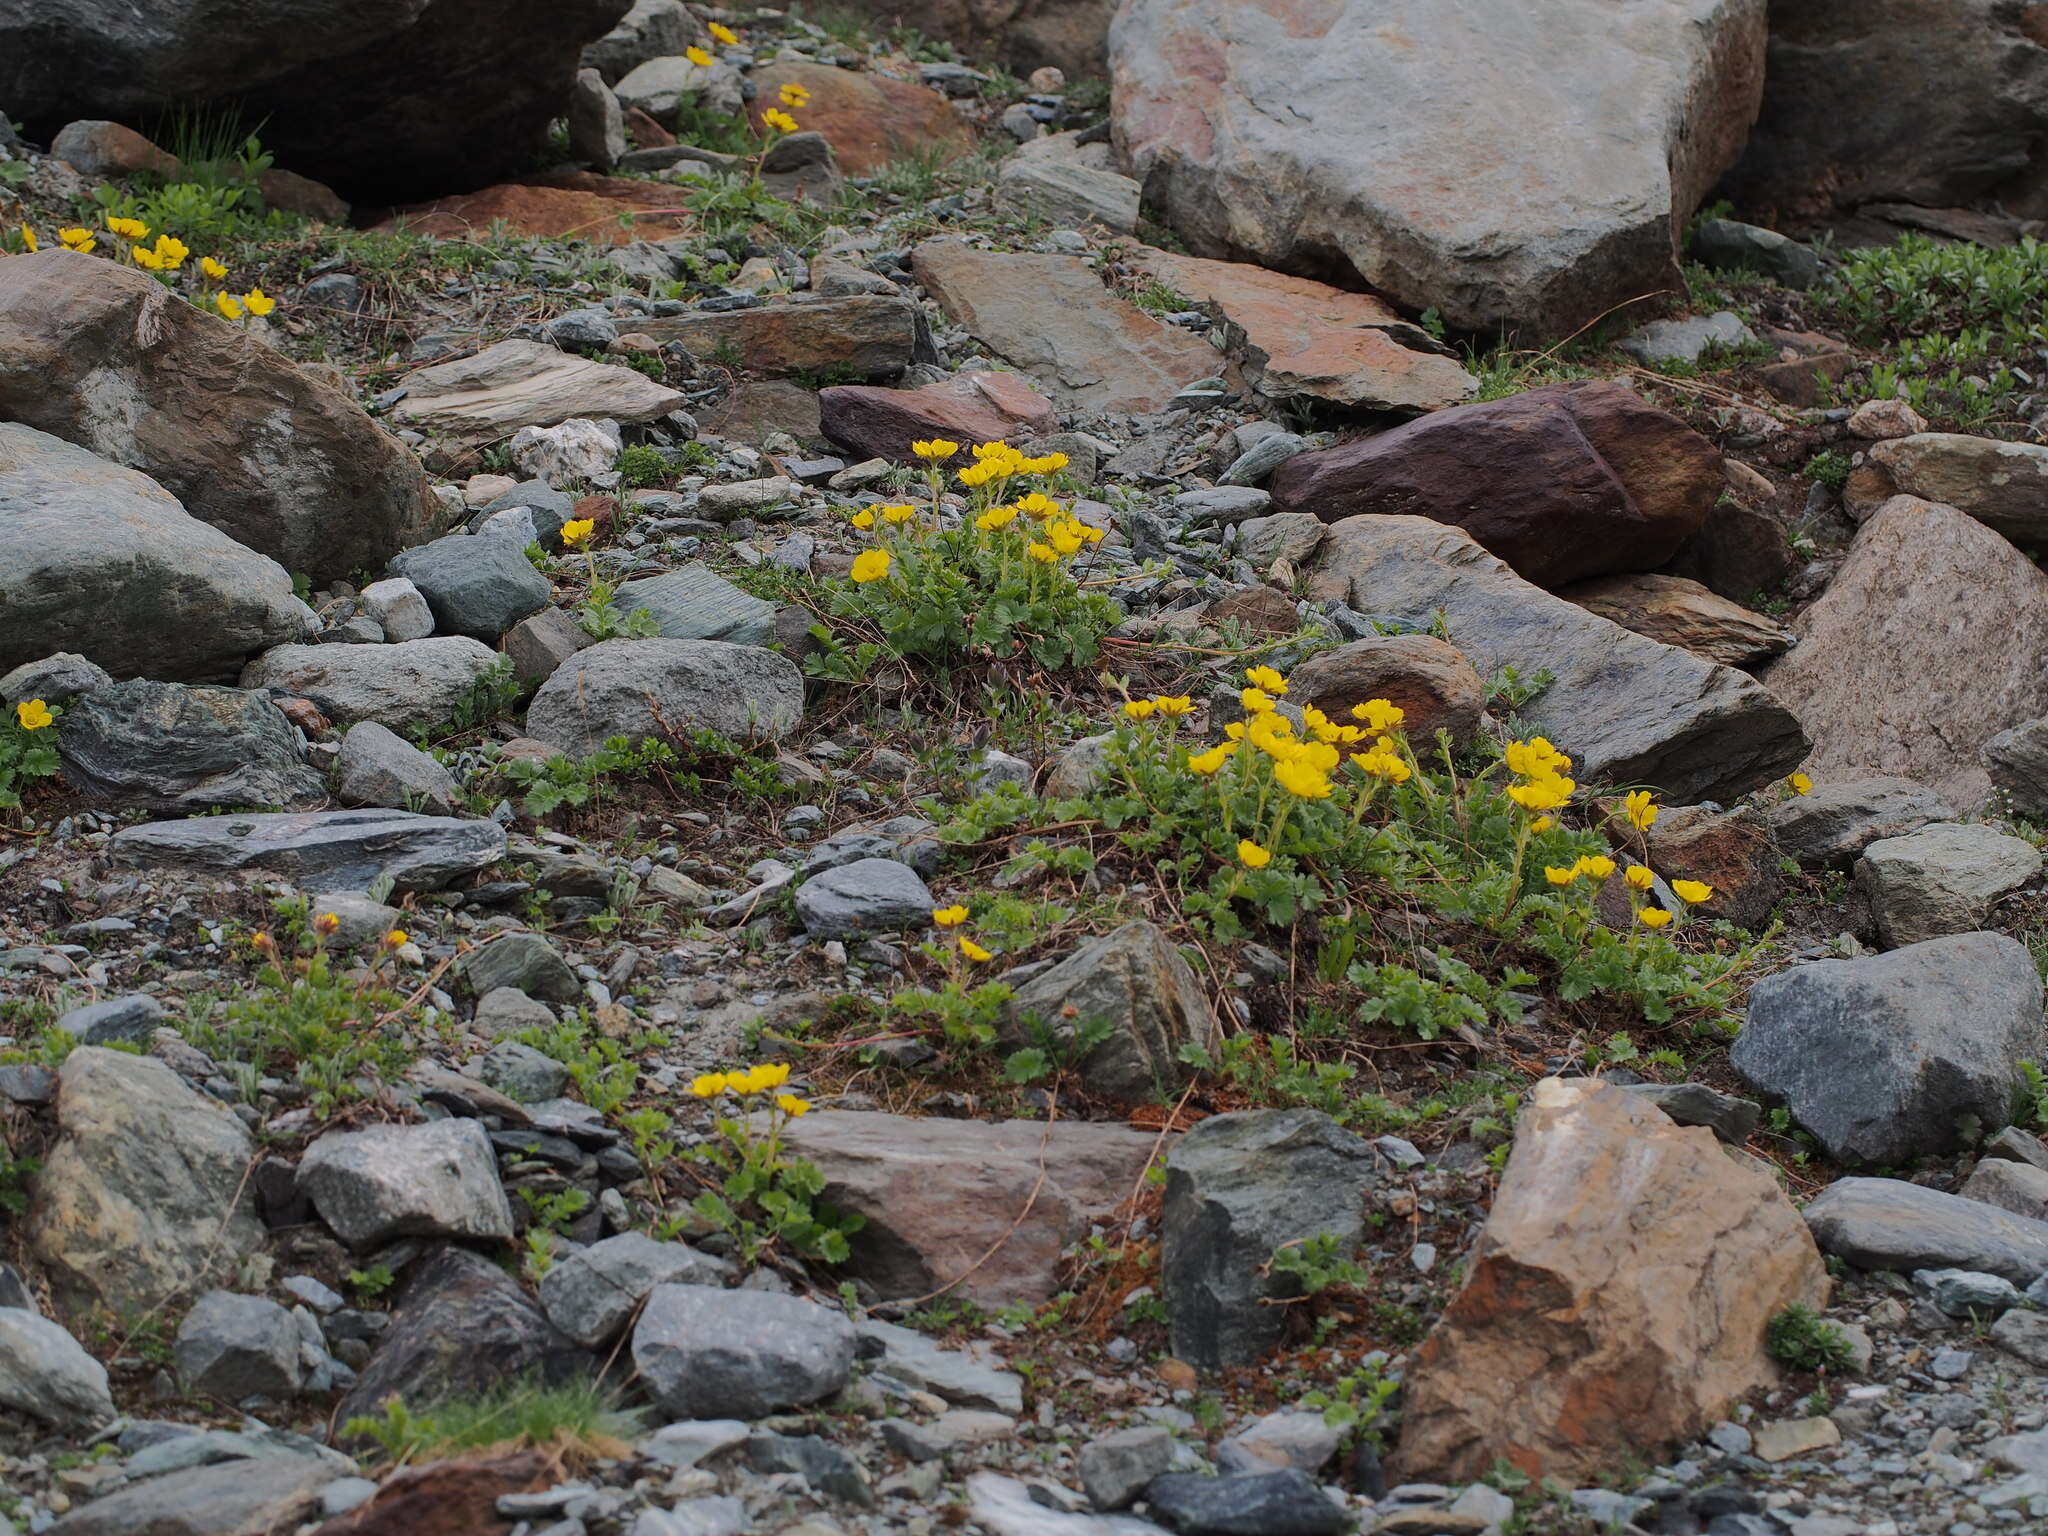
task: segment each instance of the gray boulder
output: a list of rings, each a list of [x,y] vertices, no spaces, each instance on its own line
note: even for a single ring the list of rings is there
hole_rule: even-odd
[[[535,1103],[559,1097],[567,1090],[570,1080],[567,1068],[555,1058],[517,1040],[501,1040],[480,1057],[473,1071],[480,1080],[518,1102]]]
[[[650,1292],[632,1337],[632,1357],[644,1385],[664,1410],[679,1418],[758,1418],[827,1397],[847,1384],[854,1355],[855,1332],[845,1312],[796,1297],[746,1289],[728,1290],[698,1284],[664,1284]]]
[[[21,664],[0,677],[0,704],[11,706],[32,699],[40,699],[51,705],[61,704],[77,696],[111,684],[113,680],[104,670],[84,657],[69,652],[59,652],[36,661]]]
[[[95,690],[67,708],[59,724],[57,743],[68,783],[102,803],[164,811],[246,807],[307,808],[325,803],[325,787],[318,773],[305,763],[298,731],[263,692],[132,680]]]
[[[118,677],[203,678],[230,671],[252,652],[297,639],[317,627],[317,618],[294,594],[286,569],[188,514],[176,498],[150,478],[20,423],[0,422],[0,569],[7,573],[6,605],[0,609],[0,670],[38,661],[56,651],[75,652]]]
[[[682,55],[687,47],[710,43],[709,33],[680,0],[637,0],[609,32],[584,47],[581,60],[588,67],[596,69],[607,83],[613,83],[649,59]]]
[[[1270,1303],[1298,1293],[1289,1279],[1268,1269],[1276,1248],[1327,1234],[1349,1258],[1362,1239],[1366,1192],[1385,1174],[1386,1163],[1372,1147],[1317,1110],[1248,1110],[1211,1117],[1182,1136],[1166,1154],[1167,1179],[1161,1216],[1161,1287],[1166,1301],[1173,1354],[1200,1369],[1212,1371],[1252,1363],[1280,1342],[1285,1312]]]
[[[365,720],[354,724],[344,736],[335,766],[335,793],[346,805],[403,809],[439,816],[449,816],[461,794],[452,777],[439,762],[378,722]]]
[[[1178,1055],[1190,1043],[1214,1054],[1222,1031],[1204,989],[1166,935],[1151,923],[1138,920],[1094,940],[1018,988],[998,1029],[999,1040],[1011,1049],[1050,1044],[1056,1050],[1071,1045],[1080,1031],[1107,1025],[1110,1033],[1077,1064],[1081,1080],[1090,1092],[1123,1104],[1147,1102],[1184,1084],[1191,1070]]]
[[[1090,1501],[1098,1510],[1118,1510],[1134,1503],[1152,1480],[1169,1471],[1175,1461],[1177,1444],[1171,1431],[1161,1425],[1144,1425],[1119,1430],[1082,1444],[1076,1456],[1076,1470]]]
[[[934,900],[923,880],[907,865],[892,858],[863,858],[831,868],[809,879],[796,890],[796,915],[812,938],[821,940],[850,938],[876,932],[921,930],[929,925]]]
[[[115,1417],[106,1370],[59,1325],[26,1309],[0,1307],[0,1406],[39,1419],[56,1429],[66,1431],[96,1428]]]
[[[135,1044],[146,1044],[159,1026],[168,1023],[168,1015],[157,1001],[146,994],[132,994],[110,998],[68,1011],[57,1020],[57,1027],[86,1045],[106,1045],[117,1041]]]
[[[387,641],[399,643],[429,637],[434,629],[433,616],[423,596],[412,582],[402,577],[388,577],[365,586],[359,594],[360,612],[379,626]]]
[[[385,810],[345,810],[308,813],[256,814],[146,823],[120,830],[109,843],[114,862],[150,867],[224,871],[253,871],[282,876],[306,888],[366,889],[387,875],[398,891],[430,891],[494,865],[505,853],[505,833],[495,822],[454,820]]]
[[[1924,941],[1877,956],[1799,965],[1756,983],[1742,1031],[1731,1051],[1731,1064],[1753,1088],[1786,1106],[1832,1158],[1896,1165],[1996,1131],[2008,1123],[2021,1060],[2039,1059],[2043,1048],[2041,979],[2025,946],[2000,935],[1976,933]]]
[[[413,1125],[386,1124],[357,1131],[325,1133],[309,1147],[298,1168],[298,1186],[337,1235],[353,1249],[367,1249],[400,1237],[431,1237],[485,1241],[509,1241],[513,1232],[511,1211],[499,1176],[489,1136],[478,1120],[450,1119]]]
[[[1732,349],[1757,340],[1753,332],[1735,313],[1723,310],[1707,316],[1693,316],[1649,322],[1616,344],[1618,350],[1649,366],[1673,362],[1696,364],[1709,347]]]
[[[295,1530],[321,1517],[321,1490],[342,1475],[340,1468],[323,1458],[303,1455],[277,1455],[193,1467],[131,1483],[81,1506],[47,1529],[47,1536],[242,1536]]]
[[[1856,889],[1867,905],[1881,941],[1889,947],[1981,929],[1998,899],[2019,889],[2040,874],[2042,858],[2033,845],[1980,823],[1935,823],[1908,834],[1871,843],[1855,867]]]
[[[2048,446],[1963,434],[1925,432],[1871,443],[1843,489],[1844,508],[1855,518],[1866,516],[1897,494],[1909,495],[1960,510],[2024,549],[2037,550],[2048,544]]]
[[[549,581],[530,563],[521,544],[513,539],[457,533],[404,552],[391,562],[392,573],[410,579],[428,603],[439,632],[493,642],[521,619],[547,606],[553,593]]]
[[[289,1310],[266,1298],[215,1289],[199,1297],[178,1330],[173,1355],[179,1373],[189,1389],[235,1403],[252,1396],[286,1398],[299,1391],[303,1376],[299,1327]]]
[[[1984,1202],[2032,1219],[2048,1221],[2048,1171],[2030,1164],[1987,1155],[1973,1170],[1959,1192],[1969,1199]]]
[[[598,71],[586,68],[578,71],[569,102],[568,122],[571,153],[579,160],[599,170],[610,170],[629,149],[620,104]]]
[[[660,1242],[638,1232],[614,1236],[579,1251],[553,1265],[542,1278],[538,1298],[550,1322],[574,1342],[593,1349],[605,1344],[626,1326],[644,1299],[658,1286],[674,1283],[704,1286],[722,1286],[732,1265],[677,1242]]]
[[[1770,229],[1726,219],[1706,219],[1697,226],[1692,237],[1692,254],[1704,265],[1717,270],[1744,270],[1765,273],[1789,288],[1808,289],[1820,278],[1820,261],[1812,249]]]
[[[621,584],[615,595],[616,610],[624,615],[645,609],[666,638],[716,640],[763,647],[775,638],[775,605],[746,593],[695,560],[675,570]]]
[[[613,736],[672,741],[708,729],[735,741],[777,740],[795,729],[803,715],[804,684],[796,665],[779,653],[716,641],[660,639],[606,641],[578,652],[561,664],[535,694],[526,721],[527,734],[572,757],[587,757]]]
[[[553,944],[540,934],[516,931],[499,934],[489,941],[461,954],[453,970],[457,980],[481,1000],[502,990],[515,989],[523,996],[567,1004],[579,1000],[583,989],[574,971]]]
[[[1551,685],[1518,711],[1526,731],[1543,734],[1576,758],[1578,780],[1654,784],[1675,801],[1730,800],[1783,776],[1807,756],[1808,742],[1789,710],[1747,675],[1631,632],[1526,582],[1461,530],[1420,516],[1373,515],[1348,518],[1331,526],[1313,565],[1312,592],[1317,599],[1338,599],[1361,612],[1404,620],[1423,630],[1440,614],[1454,644],[1483,678],[1513,665],[1525,678],[1545,669],[1556,675]]]
[[[1954,820],[1955,808],[1938,793],[1908,779],[1881,777],[1815,784],[1808,794],[1794,796],[1767,807],[1765,814],[1779,849],[1805,869],[1849,870],[1866,847],[1877,841],[1901,836],[1931,823]]]
[[[1989,739],[1979,755],[1994,785],[2014,813],[2036,820],[2048,819],[2048,717],[2021,723]],[[4,683],[0,683],[0,699],[5,697]]]
[[[1862,1269],[1897,1272],[1951,1268],[1991,1273],[2024,1287],[2048,1272],[2048,1222],[2033,1220],[1983,1202],[1895,1179],[1850,1177],[1833,1182],[1807,1205],[1803,1214],[1821,1250]]]
[[[308,698],[337,726],[371,719],[397,732],[440,725],[472,697],[481,678],[499,661],[496,653],[476,639],[450,635],[383,645],[285,645],[265,652],[241,671],[241,687]]]
[[[1133,0],[1120,8],[1110,34],[1115,139],[1146,197],[1196,254],[1253,260],[1280,269],[1345,265],[1368,287],[1413,313],[1435,305],[1453,330],[1558,337],[1641,293],[1679,288],[1675,237],[1704,194],[1740,152],[1762,90],[1766,8],[1757,0],[1660,0],[1619,11],[1596,0],[1553,0],[1538,11],[1503,3],[1463,9],[1421,0],[1390,0],[1323,13],[1314,25],[1275,30],[1262,13],[1219,0]]]
[[[256,1150],[241,1122],[220,1102],[197,1092],[161,1061],[84,1045],[70,1053],[59,1073],[58,1139],[37,1178],[27,1224],[29,1252],[42,1264],[59,1302],[67,1307],[103,1306],[118,1315],[151,1309],[182,1292],[225,1281],[264,1237],[248,1173]]]

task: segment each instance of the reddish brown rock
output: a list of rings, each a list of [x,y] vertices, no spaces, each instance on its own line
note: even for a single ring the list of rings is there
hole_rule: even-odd
[[[1222,318],[1226,350],[1242,364],[1248,382],[1271,401],[1312,398],[1343,406],[1378,411],[1425,412],[1463,403],[1477,393],[1477,381],[1426,332],[1406,321],[1383,299],[1251,265],[1140,248],[1133,259],[1138,267]]]
[[[1272,636],[1293,634],[1303,626],[1294,601],[1283,593],[1270,587],[1253,587],[1234,592],[1209,604],[1202,615],[1204,622],[1214,626],[1233,621],[1251,634]]]
[[[830,440],[864,458],[882,457],[905,463],[915,462],[912,441],[937,438],[967,445],[1058,431],[1058,417],[1052,405],[1019,375],[993,371],[960,374],[942,382],[909,391],[868,386],[831,386],[819,392],[821,429]]]
[[[436,1462],[399,1471],[384,1481],[377,1493],[364,1504],[317,1527],[311,1536],[504,1536],[517,1522],[498,1515],[495,1505],[499,1498],[545,1487],[547,1465],[539,1452],[526,1451],[493,1458]]]
[[[844,174],[866,176],[899,159],[924,154],[971,151],[975,141],[974,130],[944,95],[921,84],[871,72],[857,73],[795,58],[780,58],[753,74],[759,88],[751,108],[757,128],[763,112],[779,105],[779,92],[785,84],[798,84],[811,94],[806,106],[789,109],[804,130],[819,132],[829,141]]]
[[[1792,1303],[1823,1304],[1829,1291],[1825,1268],[1804,1223],[1771,1176],[1730,1159],[1706,1127],[1679,1127],[1638,1096],[1590,1078],[1538,1083],[1519,1121],[1510,1162],[1467,1268],[1469,1277],[1411,1363],[1398,1467],[1404,1475],[1456,1482],[1480,1476],[1503,1457],[1529,1475],[1583,1483],[1635,1450],[1655,1460],[1666,1445],[1698,1435],[1746,1394],[1779,1379],[1763,1343],[1768,1319]]]
[[[743,380],[703,416],[703,426],[712,434],[758,447],[770,433],[785,432],[807,447],[824,448],[828,443],[822,428],[819,394],[788,379]]]
[[[897,373],[915,361],[932,359],[935,354],[920,351],[920,314],[908,298],[858,294],[843,298],[765,305],[749,309],[636,319],[632,329],[661,342],[680,341],[698,358],[713,359],[732,354],[743,371],[772,377],[846,367],[867,378]]]
[[[676,136],[647,113],[637,107],[630,107],[623,110],[623,124],[635,148],[644,149],[674,146],[678,142]]]
[[[1710,918],[1724,918],[1742,928],[1757,928],[1767,921],[1784,889],[1776,845],[1763,814],[1752,806],[1719,812],[1703,806],[1666,807],[1648,833],[1649,864],[1668,881],[1678,879],[1702,881],[1713,888],[1714,898],[1696,909]]]
[[[1274,512],[1313,512],[1329,524],[1360,514],[1416,514],[1463,528],[1525,579],[1550,589],[1597,575],[1656,569],[1705,523],[1725,483],[1720,452],[1702,436],[1617,383],[1598,381],[1547,386],[1502,400],[1445,410],[1376,436],[1298,455],[1280,466],[1271,483]]]
[[[51,154],[92,179],[124,176],[139,172],[146,172],[175,179],[182,169],[177,158],[134,130],[114,121],[82,120],[66,124],[51,141]]]
[[[966,1275],[949,1294],[989,1307],[1045,1300],[1056,1291],[1060,1250],[1130,1197],[1157,1144],[1157,1135],[1108,1124],[914,1119],[876,1112],[819,1111],[789,1125],[789,1150],[816,1162],[826,1178],[823,1202],[865,1216],[866,1224],[854,1238],[848,1272],[872,1283],[885,1299],[923,1295]]]
[[[1791,634],[1773,620],[1719,596],[1696,581],[1670,575],[1638,574],[1598,578],[1561,589],[1557,595],[1646,637],[1683,648],[1707,660],[1740,667],[1762,662],[1787,650]]]
[[[577,238],[608,245],[672,238],[688,229],[687,194],[677,187],[646,181],[601,176],[581,171],[567,171],[511,182],[395,211],[379,228],[402,229],[448,239],[488,236],[494,224],[502,223],[520,234],[549,238]]]
[[[1720,596],[1746,603],[1779,590],[1798,563],[1783,524],[1769,513],[1722,498],[1709,513],[1705,522],[1663,568],[1666,573],[1695,580]]]
[[[1351,708],[1370,699],[1385,698],[1407,712],[1403,727],[1419,752],[1426,752],[1439,730],[1448,730],[1456,746],[1468,746],[1477,735],[1484,709],[1484,682],[1464,656],[1447,642],[1427,634],[1372,636],[1312,656],[1289,675],[1289,702],[1313,705],[1335,720],[1349,724]]]

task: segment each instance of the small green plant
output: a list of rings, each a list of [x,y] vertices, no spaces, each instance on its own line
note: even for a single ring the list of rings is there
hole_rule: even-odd
[[[1301,1399],[1303,1407],[1322,1412],[1326,1425],[1344,1430],[1349,1438],[1374,1435],[1389,1402],[1399,1389],[1399,1382],[1383,1378],[1378,1365],[1365,1365],[1338,1378],[1328,1387],[1308,1391]]]
[[[37,1159],[17,1154],[15,1148],[5,1140],[0,1140],[0,1212],[19,1217],[26,1212],[30,1197],[29,1185],[42,1166]]]
[[[678,469],[662,452],[648,445],[632,445],[622,450],[616,464],[622,488],[633,489],[672,485],[678,476]]]
[[[389,1291],[395,1282],[395,1275],[388,1266],[380,1263],[361,1269],[352,1269],[346,1277],[359,1302],[366,1303],[375,1301]]]
[[[1852,468],[1849,455],[1837,449],[1829,449],[1815,454],[1808,460],[1802,472],[1807,479],[1839,493],[1845,486]]]
[[[648,1049],[661,1043],[658,1037],[650,1036],[619,1043],[596,1028],[586,1009],[579,1008],[556,1024],[517,1032],[512,1038],[563,1064],[583,1101],[609,1117],[630,1099],[640,1070],[627,1051]]]
[[[1813,1372],[1846,1370],[1853,1362],[1853,1350],[1847,1338],[1837,1326],[1825,1320],[1812,1308],[1802,1303],[1794,1303],[1772,1317],[1766,1325],[1765,1338],[1766,1349],[1771,1356],[1795,1370]]]
[[[541,760],[518,757],[502,764],[503,775],[521,793],[520,808],[525,815],[539,820],[564,807],[580,810],[597,805],[603,783],[614,778],[640,778],[678,765],[678,754],[664,742],[650,738],[636,744],[626,736],[609,738],[598,750],[582,760],[557,755]]]
[[[49,707],[40,698],[20,702],[0,720],[0,811],[19,809],[21,788],[31,781],[53,777],[61,770],[53,726],[63,712]]]
[[[778,1242],[805,1257],[836,1265],[850,1256],[849,1237],[865,1223],[857,1213],[834,1213],[819,1202],[825,1179],[815,1163],[787,1152],[782,1137],[788,1122],[808,1112],[808,1102],[783,1090],[789,1075],[788,1065],[771,1065],[739,1072],[706,1074],[692,1081],[691,1092],[700,1098],[734,1102],[740,1113],[720,1113],[713,1141],[696,1151],[697,1161],[718,1177],[717,1187],[703,1190],[693,1207],[701,1217],[731,1237],[749,1267]]]
[[[574,1467],[628,1454],[628,1442],[641,1431],[641,1414],[621,1408],[612,1390],[591,1379],[581,1378],[553,1387],[522,1381],[501,1387],[478,1397],[444,1401],[416,1414],[396,1395],[386,1400],[377,1414],[353,1417],[342,1427],[345,1438],[374,1442],[388,1462],[397,1465],[441,1459],[491,1447],[510,1446],[544,1450]]]
[[[465,696],[456,703],[446,720],[436,727],[415,732],[417,741],[438,741],[471,733],[508,716],[516,710],[523,692],[510,658],[500,655],[479,672]]]
[[[1336,1233],[1323,1233],[1284,1245],[1275,1251],[1269,1263],[1271,1273],[1290,1278],[1302,1296],[1313,1297],[1333,1288],[1364,1290],[1370,1283],[1370,1276],[1355,1260],[1343,1252],[1344,1242]]]

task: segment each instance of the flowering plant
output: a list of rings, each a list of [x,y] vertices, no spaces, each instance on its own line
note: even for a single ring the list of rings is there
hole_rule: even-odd
[[[1103,540],[1106,531],[1080,520],[1042,487],[1068,463],[1064,454],[1030,457],[1001,441],[978,445],[954,478],[967,495],[957,517],[942,516],[947,462],[961,453],[960,444],[938,440],[913,445],[926,467],[926,501],[856,509],[848,515],[852,527],[877,539],[855,559],[848,583],[832,593],[831,613],[849,622],[843,636],[822,627],[813,630],[825,652],[810,665],[819,676],[858,682],[884,652],[898,659],[921,657],[951,666],[975,657],[1003,660],[1023,654],[1046,669],[1084,666],[1096,659],[1102,638],[1123,616],[1116,603],[1075,576],[1068,562]]]
[[[0,717],[0,810],[12,810],[20,807],[20,788],[26,781],[56,776],[60,767],[52,727],[61,714],[39,698],[20,702],[4,717]]]
[[[761,1253],[779,1241],[800,1254],[830,1263],[842,1263],[849,1255],[848,1237],[864,1224],[858,1213],[836,1214],[815,1203],[824,1188],[823,1175],[812,1161],[787,1155],[782,1139],[790,1122],[810,1112],[810,1102],[786,1090],[791,1068],[783,1062],[734,1072],[704,1074],[693,1080],[689,1089],[696,1098],[734,1104],[740,1113],[719,1115],[715,1139],[696,1153],[697,1159],[722,1175],[718,1187],[705,1189],[693,1203],[697,1215],[734,1238],[745,1264],[753,1265]]]

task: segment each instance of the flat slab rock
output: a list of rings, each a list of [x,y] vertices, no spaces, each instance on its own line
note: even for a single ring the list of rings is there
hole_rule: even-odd
[[[1994,1274],[2024,1288],[2048,1271],[2048,1222],[2033,1220],[1990,1204],[1894,1179],[1852,1177],[1837,1180],[1806,1206],[1804,1216],[1821,1249],[1863,1269],[1904,1272],[1927,1269],[1955,1268]]]
[[[393,411],[394,420],[462,447],[479,447],[508,437],[523,426],[553,426],[577,417],[636,423],[651,421],[685,405],[685,395],[627,367],[598,362],[536,342],[507,339],[471,357],[419,369],[400,380],[405,393]]]
[[[362,890],[388,874],[399,891],[431,891],[491,866],[504,855],[505,834],[495,822],[420,816],[398,811],[361,809],[306,813],[263,813],[147,823],[122,829],[111,841],[110,854],[118,864],[217,871],[254,871],[283,876],[304,887]]]
[[[1452,641],[1483,678],[1512,665],[1525,677],[1547,669],[1556,680],[1519,712],[1529,731],[1545,735],[1576,758],[1579,780],[1655,784],[1675,801],[1732,800],[1784,775],[1806,758],[1809,746],[1797,720],[1769,691],[1742,673],[1635,634],[1525,582],[1463,531],[1419,516],[1362,516],[1333,524],[1311,568],[1311,593],[1426,630],[1440,609]]]
[[[1427,412],[1466,402],[1478,392],[1478,383],[1435,339],[1380,298],[1240,262],[1218,261],[1139,246],[1130,257],[1136,265],[1199,305],[1210,307],[1224,321],[1226,348],[1244,369],[1246,379],[1260,394],[1275,402],[1305,397],[1366,411]]]
[[[913,251],[913,272],[949,317],[1030,377],[1061,404],[1083,411],[1147,412],[1161,409],[1188,385],[1217,373],[1218,356],[1207,343],[1186,331],[1163,324],[1108,289],[1098,274],[1080,257],[1046,253],[999,253],[980,250],[953,239],[925,241]]]
[[[959,374],[913,391],[866,386],[831,386],[818,392],[821,428],[827,438],[864,459],[879,457],[902,463],[916,463],[912,442],[937,438],[967,445],[1009,438],[1019,433],[1044,434],[1058,431],[1058,417],[1051,403],[1019,375],[994,370]]]
[[[866,378],[894,374],[916,362],[937,360],[916,304],[900,296],[854,295],[845,297],[763,305],[754,308],[634,319],[633,330],[661,342],[680,341],[699,358],[731,350],[748,373],[772,378],[844,368]]]

